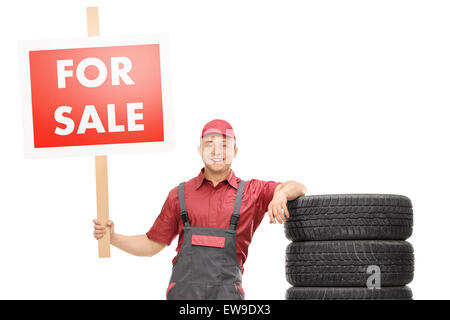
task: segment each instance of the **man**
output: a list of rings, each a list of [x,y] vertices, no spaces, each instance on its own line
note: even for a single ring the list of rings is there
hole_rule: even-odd
[[[282,223],[290,216],[286,206],[287,201],[305,195],[306,187],[297,181],[278,182],[253,179],[245,182],[236,176],[231,168],[232,159],[236,157],[238,150],[233,129],[229,123],[219,118],[207,123],[203,128],[198,149],[205,165],[201,170],[198,176],[172,189],[169,194],[158,217],[149,231],[145,235],[127,236],[115,233],[113,221],[106,222],[111,235],[111,244],[124,251],[137,256],[153,256],[170,244],[178,234],[177,256],[173,260],[172,274],[166,294],[167,299],[244,299],[245,295],[241,285],[241,279],[248,250],[253,235],[267,211],[271,224]],[[106,233],[106,227],[94,220],[94,238],[99,239]]]

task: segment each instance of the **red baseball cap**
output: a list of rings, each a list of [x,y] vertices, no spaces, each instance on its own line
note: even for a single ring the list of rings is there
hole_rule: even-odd
[[[205,137],[203,136],[210,133],[219,133],[226,136],[234,138],[236,138],[232,127],[227,121],[220,119],[215,119],[205,124],[205,125],[202,131],[201,137]]]

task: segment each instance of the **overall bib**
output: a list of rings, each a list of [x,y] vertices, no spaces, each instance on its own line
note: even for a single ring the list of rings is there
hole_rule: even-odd
[[[242,197],[245,181],[241,180],[239,184],[230,223],[229,229],[190,226],[188,215],[185,205],[184,182],[179,184],[179,201],[184,233],[183,241],[176,260],[172,269],[172,273],[166,295],[167,300],[244,300],[244,292],[241,286],[242,276],[236,252],[236,229],[239,218]]]

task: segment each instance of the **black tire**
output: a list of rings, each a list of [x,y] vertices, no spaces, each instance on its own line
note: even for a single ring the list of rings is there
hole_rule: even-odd
[[[288,202],[287,207],[291,216],[284,224],[286,238],[292,241],[315,241],[338,240],[406,240],[411,236],[413,224],[413,212],[411,200],[404,196],[399,195],[377,194],[337,194],[333,195],[317,195],[300,197]]]
[[[406,286],[402,286],[398,287],[382,287],[379,289],[370,289],[362,287],[343,287],[339,288],[335,287],[292,287],[287,290],[285,296],[286,300],[412,300],[413,294],[410,288]]]
[[[366,287],[368,279],[373,274],[368,272],[369,266],[378,266],[380,271],[380,286],[402,286],[412,282],[414,273],[414,255],[412,245],[405,241],[377,241],[373,240],[361,241],[352,241],[330,241],[294,242],[289,244],[286,249],[286,279],[292,286],[311,287]]]

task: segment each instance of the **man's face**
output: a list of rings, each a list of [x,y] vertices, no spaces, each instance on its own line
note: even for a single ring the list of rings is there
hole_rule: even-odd
[[[238,148],[234,145],[234,138],[227,137],[220,134],[213,133],[204,136],[201,140],[201,145],[197,148],[200,154],[206,167],[213,171],[217,172],[221,172],[226,171],[231,167],[232,159],[236,156]]]

